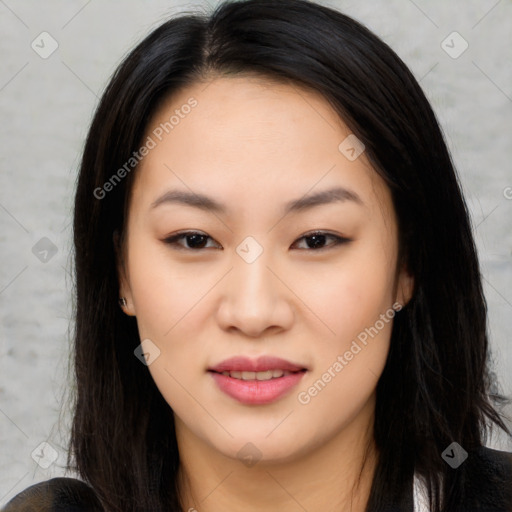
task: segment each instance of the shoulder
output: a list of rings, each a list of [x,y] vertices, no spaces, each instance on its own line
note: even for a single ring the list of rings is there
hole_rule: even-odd
[[[59,477],[35,484],[27,488],[18,494],[8,502],[1,512],[21,512],[27,510],[36,510],[40,512],[105,512],[93,489],[84,482],[74,478]]]
[[[492,449],[485,447],[481,447],[470,454],[464,464],[467,464],[466,473],[466,483],[465,488],[466,500],[475,510],[490,511],[512,511],[512,453]]]
[[[493,449],[485,447],[481,447],[474,452],[467,460],[472,477],[481,479],[484,481],[489,481],[493,480],[498,481],[505,479],[509,482],[512,482],[512,453]]]

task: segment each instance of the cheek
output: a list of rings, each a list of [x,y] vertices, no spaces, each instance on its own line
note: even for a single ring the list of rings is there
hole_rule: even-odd
[[[205,312],[209,305],[207,292],[214,286],[223,272],[212,269],[211,263],[200,264],[180,263],[176,258],[172,258],[167,247],[163,244],[133,236],[133,244],[130,248],[129,267],[129,277],[139,333],[141,340],[149,339],[159,349],[159,355],[149,366],[149,370],[155,383],[166,400],[173,408],[184,409],[191,407],[190,398],[183,390],[192,388],[190,384],[205,367],[204,338],[201,334],[210,315]]]
[[[200,264],[181,264],[171,257],[170,250],[162,243],[153,240],[136,242],[135,237],[130,258],[130,282],[139,330],[142,336],[164,341],[185,325],[190,314],[218,278],[211,269],[206,272],[207,266],[200,267]],[[200,276],[204,270],[204,279]]]
[[[329,329],[323,329],[326,340],[336,343],[342,347],[366,328],[371,326],[379,319],[380,315],[389,310],[393,303],[393,294],[394,268],[392,258],[387,257],[384,251],[377,252],[372,243],[367,243],[340,257],[339,262],[331,266],[322,274],[301,278],[301,290],[306,303],[318,316]]]
[[[308,305],[330,329],[322,329],[322,335],[315,347],[315,369],[300,390],[306,393],[302,404],[312,403],[307,407],[319,414],[324,407],[332,407],[333,402],[343,403],[345,411],[355,411],[371,394],[384,367],[388,352],[394,315],[392,287],[394,275],[394,261],[383,250],[377,251],[374,244],[368,243],[342,258],[338,266],[323,277],[320,281],[311,279],[306,287],[309,300]]]

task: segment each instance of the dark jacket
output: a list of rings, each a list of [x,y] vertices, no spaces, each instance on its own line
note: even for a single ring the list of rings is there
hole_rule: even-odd
[[[481,448],[466,460],[469,478],[464,490],[465,497],[460,509],[466,512],[512,512],[512,453],[485,448]],[[0,512],[105,512],[92,488],[83,482],[73,478],[54,478],[34,485],[17,494]],[[410,487],[410,492],[404,496],[399,505],[389,507],[390,512],[413,512],[413,493]]]

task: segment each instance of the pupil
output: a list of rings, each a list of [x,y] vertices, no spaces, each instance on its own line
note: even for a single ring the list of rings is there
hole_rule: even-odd
[[[322,246],[325,241],[325,235],[313,235],[309,237],[308,236],[309,240],[313,240],[313,244],[308,243],[309,248],[316,247],[314,248]]]
[[[189,246],[196,248],[203,245],[205,240],[203,240],[203,244],[200,243],[198,244],[193,241],[190,244],[190,239],[195,240],[196,240],[197,243],[197,239],[205,239],[206,237],[207,236],[203,235],[193,234],[195,235],[190,235],[187,237],[189,242]]]

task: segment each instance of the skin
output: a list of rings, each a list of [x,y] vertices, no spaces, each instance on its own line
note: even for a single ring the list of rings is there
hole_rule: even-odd
[[[348,350],[355,338],[397,302],[404,306],[412,294],[413,280],[404,269],[397,269],[398,232],[390,191],[363,154],[351,162],[337,147],[351,133],[323,97],[312,91],[248,75],[218,77],[185,88],[162,104],[148,126],[147,135],[192,97],[199,102],[148,154],[137,169],[129,207],[126,237],[119,260],[120,296],[127,298],[125,313],[136,316],[141,339],[150,339],[161,352],[148,368],[161,393],[174,412],[181,463],[179,483],[184,511],[215,512],[219,510],[270,511],[363,511],[367,503],[377,456],[372,437],[376,385],[388,355],[392,320],[386,324],[308,404],[299,403],[298,394],[307,390]],[[221,392],[206,369],[236,354],[255,358],[269,353],[309,368],[299,385],[273,404],[244,405]],[[322,205],[283,216],[283,203],[339,185],[356,193],[364,204],[349,200]],[[171,202],[151,208],[154,201],[170,189],[206,194],[227,206],[225,215]],[[190,238],[169,246],[164,239],[186,229],[208,235],[200,249],[178,249],[192,246]],[[249,264],[235,250],[247,236],[253,236],[264,252]],[[303,236],[317,229],[352,240],[336,246],[329,236],[317,248]],[[257,447],[259,460],[250,468],[236,455],[248,442]],[[369,457],[357,483],[366,447]]]

